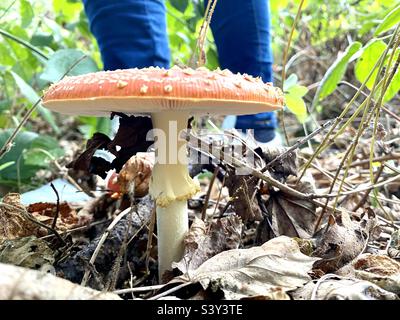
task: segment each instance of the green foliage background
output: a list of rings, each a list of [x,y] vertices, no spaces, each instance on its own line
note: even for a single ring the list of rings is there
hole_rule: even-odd
[[[288,111],[295,115],[300,122],[305,123],[310,120],[310,113],[317,117],[329,104],[329,99],[335,91],[339,82],[344,79],[358,86],[365,80],[379,58],[387,47],[389,37],[400,20],[400,2],[391,0],[305,0],[301,18],[295,30],[289,52],[284,88]],[[70,75],[75,75],[100,70],[102,63],[96,42],[90,32],[82,4],[79,0],[1,0],[0,8],[0,148],[26,112],[38,99],[41,93],[50,83],[57,81],[68,68],[82,55],[89,56],[71,71]],[[40,169],[49,169],[49,162],[62,155],[63,151],[58,142],[69,130],[76,130],[85,140],[97,131],[108,133],[110,129],[109,121],[100,118],[78,117],[71,122],[74,126],[64,125],[66,117],[52,113],[39,105],[19,136],[10,152],[0,160],[0,188],[25,190],[34,187],[33,178]],[[167,19],[172,61],[188,62],[196,43],[204,8],[201,0],[168,0],[167,4]],[[275,59],[275,83],[281,85],[282,58],[295,17],[300,0],[270,0],[272,19],[273,47]],[[206,42],[207,66],[212,69],[218,67],[218,57],[211,33]],[[384,98],[385,102],[396,101],[400,86],[400,72],[397,71]],[[377,75],[376,71],[366,85],[370,90]]]

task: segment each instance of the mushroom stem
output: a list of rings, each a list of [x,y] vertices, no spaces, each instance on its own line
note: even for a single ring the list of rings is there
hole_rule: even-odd
[[[183,200],[184,201],[175,201],[166,207],[157,206],[156,212],[157,218],[157,223],[158,251],[159,273],[160,284],[162,281],[162,274],[167,270],[171,269],[172,262],[181,260],[183,255],[184,248],[183,241],[185,235],[188,230],[188,224],[187,201]]]
[[[162,275],[166,270],[170,270],[173,261],[179,261],[182,257],[184,248],[183,243],[184,236],[188,230],[188,224],[187,199],[194,195],[200,188],[189,176],[187,165],[187,152],[185,139],[179,138],[180,133],[187,128],[187,123],[189,116],[188,112],[172,111],[151,114],[152,118],[154,130],[156,154],[149,190],[156,203],[158,247],[159,275],[160,283],[162,280]]]

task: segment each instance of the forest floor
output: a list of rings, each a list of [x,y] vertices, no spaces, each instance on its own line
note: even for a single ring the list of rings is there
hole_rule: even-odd
[[[358,132],[349,128],[333,140],[323,153],[317,155],[316,151],[332,126],[330,122],[312,134],[296,140],[292,147],[248,148],[240,154],[232,154],[239,162],[222,159],[202,148],[212,161],[207,165],[190,165],[190,174],[201,183],[201,191],[188,201],[190,230],[185,239],[184,258],[174,264],[173,271],[164,273],[161,285],[157,273],[157,235],[153,202],[148,195],[148,184],[154,160],[151,154],[140,153],[130,159],[118,174],[104,180],[72,168],[56,175],[57,181],[33,193],[22,195],[15,193],[6,195],[0,205],[0,299],[47,299],[244,299],[399,299],[400,287],[400,126],[390,126],[390,133],[381,128],[378,135],[367,134],[360,138],[356,151],[350,159],[347,152]],[[78,160],[83,153],[70,142],[66,142],[70,151],[63,161]],[[227,150],[232,142],[210,138],[207,143],[217,145],[222,150]],[[246,163],[248,153],[257,153],[255,164]],[[370,159],[371,142],[375,145],[374,158]],[[250,169],[246,174],[238,174],[238,168]],[[189,144],[189,149],[196,153],[196,147]],[[34,201],[43,197],[49,201]]]

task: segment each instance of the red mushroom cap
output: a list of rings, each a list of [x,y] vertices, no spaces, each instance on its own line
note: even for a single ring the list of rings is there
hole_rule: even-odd
[[[106,115],[112,111],[130,114],[135,113],[150,113],[171,110],[184,110],[194,114],[249,114],[270,111],[282,108],[284,103],[283,93],[280,89],[275,87],[270,83],[265,83],[259,78],[255,78],[246,74],[234,74],[227,70],[219,70],[211,71],[203,67],[196,69],[175,67],[168,69],[164,69],[156,67],[97,72],[73,77],[67,77],[50,87],[44,97],[43,102],[46,107],[59,112],[67,114],[96,115]]]

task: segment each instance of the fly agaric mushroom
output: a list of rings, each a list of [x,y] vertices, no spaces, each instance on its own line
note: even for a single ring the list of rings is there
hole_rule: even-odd
[[[163,160],[158,149],[150,183],[150,194],[155,199],[157,219],[159,267],[160,280],[164,271],[171,269],[172,262],[181,260],[183,252],[183,238],[188,229],[187,199],[199,191],[198,185],[191,179],[188,173],[186,153],[186,141],[178,137],[179,133],[187,128],[189,116],[193,114],[250,114],[282,109],[284,101],[282,91],[278,88],[273,87],[271,83],[263,83],[261,79],[247,75],[234,74],[227,70],[219,70],[211,71],[203,67],[195,69],[175,67],[168,70],[156,67],[98,72],[66,78],[51,86],[44,96],[43,103],[48,108],[66,114],[103,116],[115,112],[130,114],[151,114],[153,127],[163,131],[166,136],[164,149]]]

